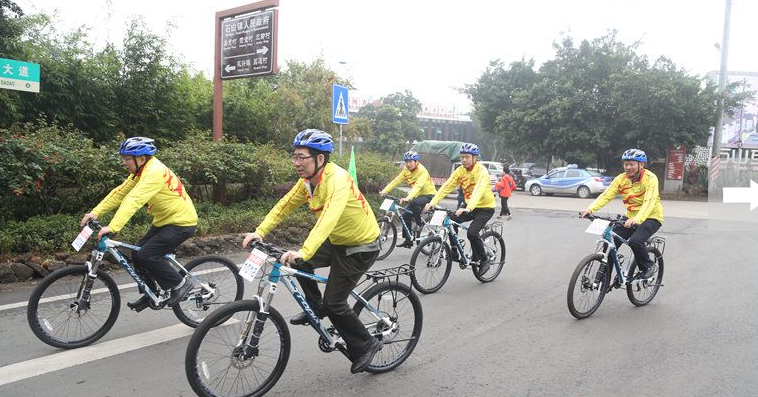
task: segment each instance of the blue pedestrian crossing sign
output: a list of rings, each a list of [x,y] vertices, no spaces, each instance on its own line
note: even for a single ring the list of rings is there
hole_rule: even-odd
[[[25,91],[38,93],[40,89],[40,65],[38,64],[8,59],[0,58],[0,89],[7,89]]]
[[[333,117],[333,123],[338,124],[348,124],[349,120],[348,95],[348,88],[343,86],[333,85],[333,107],[332,111]]]

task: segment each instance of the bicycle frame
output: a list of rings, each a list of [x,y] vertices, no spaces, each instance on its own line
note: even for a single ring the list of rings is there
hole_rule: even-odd
[[[88,272],[88,279],[94,280],[97,276],[97,270],[101,261],[104,257],[105,253],[110,253],[135,281],[140,289],[145,294],[151,299],[156,306],[160,305],[165,299],[160,297],[159,293],[154,292],[140,276],[118,248],[123,247],[135,251],[141,251],[140,247],[110,239],[106,237],[102,237],[93,251],[91,257],[92,260],[85,262]],[[195,283],[195,285],[202,286],[206,293],[202,295],[202,299],[208,299],[215,294],[215,289],[211,288],[208,284],[203,282],[193,274],[187,271],[181,263],[176,260],[175,255],[168,254],[163,257],[176,268],[180,269],[182,275],[189,275]],[[83,285],[79,292],[79,298],[82,299],[86,289],[88,296],[90,290]],[[193,295],[188,298],[188,300],[196,301],[197,297]],[[88,281],[89,286],[91,287],[92,282]]]
[[[252,324],[254,319],[256,324],[253,328],[253,332],[250,338],[249,346],[256,348],[261,331],[258,324],[261,328],[269,312],[269,308],[280,282],[284,285],[299,305],[308,316],[310,320],[310,324],[316,331],[328,344],[330,348],[339,350],[346,354],[344,341],[340,338],[335,338],[322,323],[321,320],[310,306],[294,281],[294,277],[303,277],[321,283],[325,283],[329,280],[324,277],[294,269],[283,265],[275,260],[271,271],[265,281],[262,277],[257,294],[253,296],[252,300],[258,300],[260,307],[259,314],[253,319],[253,312],[248,313],[246,324]],[[351,296],[363,304],[365,308],[369,310],[376,320],[385,323],[388,329],[381,334],[388,338],[397,326],[390,321],[388,317],[384,316],[355,290],[351,290]],[[243,342],[248,337],[242,337]],[[259,319],[260,314],[265,316]],[[250,331],[248,326],[245,331]]]
[[[603,254],[605,263],[609,263],[609,259],[613,264],[620,279],[622,285],[626,285],[628,282],[628,277],[624,272],[618,259],[618,250],[614,242],[614,238],[618,238],[623,244],[628,244],[628,240],[613,232],[613,223],[610,223],[603,232],[602,239],[597,240],[598,245],[596,252]]]
[[[413,237],[414,241],[419,241],[423,239],[420,233],[417,237],[414,232],[410,230],[405,221],[402,214],[406,212],[412,212],[405,207],[400,206],[393,197],[393,202],[390,208],[387,212],[387,218],[391,223],[393,216],[397,217],[404,231],[403,235],[407,234]],[[425,226],[427,222],[424,222],[421,226]]]

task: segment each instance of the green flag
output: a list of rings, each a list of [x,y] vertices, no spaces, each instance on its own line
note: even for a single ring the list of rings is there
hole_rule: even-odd
[[[357,187],[358,183],[355,160],[354,149],[355,148],[351,147],[351,152],[348,171],[356,185]]]

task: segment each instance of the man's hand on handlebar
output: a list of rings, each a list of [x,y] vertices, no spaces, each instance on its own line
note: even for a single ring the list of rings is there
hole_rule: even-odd
[[[279,262],[285,265],[292,265],[303,259],[301,254],[297,251],[287,251],[280,257]]]
[[[80,226],[85,226],[89,220],[97,220],[98,216],[96,213],[88,213],[84,215],[80,222]]]
[[[586,210],[581,211],[580,214],[580,218],[585,218],[586,216],[591,214],[591,212],[590,211],[585,209]]]
[[[242,243],[242,248],[247,248],[247,247],[251,241],[261,241],[264,239],[259,234],[255,233],[246,233]]]

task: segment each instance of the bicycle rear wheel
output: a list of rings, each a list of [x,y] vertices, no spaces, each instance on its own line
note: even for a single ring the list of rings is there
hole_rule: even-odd
[[[415,348],[421,335],[423,316],[421,302],[409,286],[395,281],[386,281],[372,287],[362,295],[370,305],[377,309],[381,316],[389,318],[392,326],[387,326],[384,322],[378,321],[371,310],[365,308],[363,302],[359,301],[354,305],[353,309],[369,332],[385,345],[375,356],[366,371],[372,373],[381,373],[391,371],[407,359]]]
[[[481,282],[489,282],[494,280],[501,272],[504,266],[506,258],[506,248],[504,240],[500,234],[494,231],[488,231],[481,235],[482,241],[486,252],[490,260],[490,269],[484,274],[480,274],[477,267],[472,267],[473,275]]]
[[[578,264],[571,277],[567,295],[567,302],[570,313],[577,319],[583,319],[592,315],[599,307],[603,300],[607,290],[607,286],[610,279],[611,269],[606,269],[603,282],[597,287],[593,286],[597,272],[601,265],[608,267],[601,262],[603,254],[594,253],[586,257]]]
[[[187,300],[174,305],[172,309],[179,320],[190,327],[196,327],[213,311],[227,303],[242,299],[244,291],[244,285],[237,266],[230,260],[224,257],[215,255],[209,255],[194,259],[186,264],[185,269],[190,272],[211,288],[215,289],[215,294],[206,298],[202,296],[211,293],[201,285],[196,285]]]
[[[663,276],[664,267],[664,263],[662,255],[658,250],[652,247],[648,247],[648,253],[653,255],[653,282],[649,283],[646,281],[639,281],[634,278],[637,267],[637,261],[631,264],[629,271],[629,278],[633,280],[627,287],[627,295],[630,302],[636,306],[643,306],[649,303],[656,295],[661,285]]]
[[[88,270],[84,265],[64,267],[48,275],[37,285],[30,296],[27,308],[27,320],[34,334],[42,341],[54,347],[70,349],[89,345],[104,336],[114,324],[118,316],[120,307],[120,296],[117,285],[111,277],[102,270],[97,270],[97,276],[89,288],[90,298],[84,302],[77,302],[77,295],[87,279]]]
[[[452,266],[451,254],[449,245],[444,242],[442,236],[431,236],[420,243],[413,252],[410,263],[413,269],[410,276],[412,284],[417,290],[425,294],[436,292],[444,285],[450,274]]]
[[[391,253],[395,247],[397,242],[397,230],[395,225],[386,218],[384,218],[377,221],[380,229],[379,241],[380,245],[380,253],[376,260],[381,260],[386,258]]]
[[[185,373],[192,388],[198,396],[216,397],[225,396],[262,396],[274,386],[284,371],[290,354],[290,336],[285,320],[274,307],[269,307],[269,313],[263,325],[257,348],[251,348],[248,344],[255,328],[255,321],[259,311],[259,304],[257,300],[243,300],[227,304],[210,314],[195,330],[188,345],[185,357]]]

